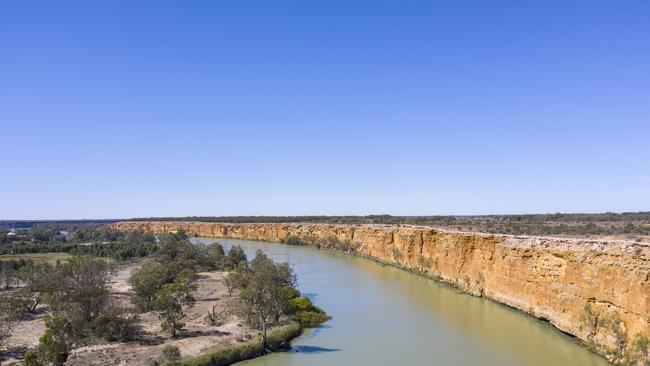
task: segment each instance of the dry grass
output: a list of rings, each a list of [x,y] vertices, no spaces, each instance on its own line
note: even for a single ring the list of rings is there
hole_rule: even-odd
[[[55,252],[51,253],[34,253],[14,254],[10,254],[0,255],[0,261],[13,260],[19,260],[21,259],[35,261],[46,261],[51,263],[55,263],[58,261],[66,261],[73,256],[67,253]]]

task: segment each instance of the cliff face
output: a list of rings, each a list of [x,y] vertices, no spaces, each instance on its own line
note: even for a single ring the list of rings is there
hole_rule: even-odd
[[[610,347],[614,345],[617,337],[613,327],[618,326],[630,339],[638,332],[650,337],[650,246],[627,242],[607,242],[586,240],[511,236],[450,232],[422,227],[399,226],[302,224],[234,224],[175,222],[121,222],[110,225],[115,229],[123,231],[145,231],[161,233],[183,229],[190,235],[272,241],[279,241],[289,236],[314,239],[337,238],[354,245],[356,253],[441,280],[477,296],[484,296],[547,320],[561,330],[587,341]],[[588,303],[591,310],[589,315],[583,310]]]

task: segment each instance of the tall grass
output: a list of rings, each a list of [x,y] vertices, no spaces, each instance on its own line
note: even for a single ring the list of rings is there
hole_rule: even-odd
[[[218,366],[229,365],[233,363],[261,356],[265,353],[259,336],[255,341],[248,343],[215,350],[199,356],[182,360],[178,365],[187,366]],[[268,335],[268,342],[271,350],[276,350],[280,348],[282,344],[298,336],[301,331],[301,327],[299,323],[294,322],[278,328],[271,330]]]

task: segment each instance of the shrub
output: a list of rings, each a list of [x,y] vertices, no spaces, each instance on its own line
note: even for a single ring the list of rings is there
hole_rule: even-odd
[[[317,248],[322,249],[326,249],[339,251],[349,253],[354,253],[359,250],[360,245],[358,243],[354,243],[332,236],[317,240],[315,244]]]
[[[247,257],[241,246],[237,245],[233,245],[228,252],[227,260],[226,260],[228,267],[232,269],[237,268],[240,263],[247,263]]]
[[[291,301],[291,305],[293,312],[295,312],[296,317],[300,324],[305,327],[312,327],[331,319],[322,309],[312,304],[311,300],[307,296],[293,298]]]
[[[637,333],[633,339],[631,343],[631,347],[627,350],[625,355],[624,362],[630,365],[650,365],[650,360],[649,349],[650,341],[646,336],[641,333]]]
[[[208,311],[207,317],[211,324],[215,326],[218,326],[223,325],[225,317],[226,316],[222,313],[217,311],[217,305],[213,303],[211,310]]]
[[[24,318],[26,314],[30,312],[34,301],[31,293],[23,289],[0,297],[0,312],[1,310],[7,319],[12,321]]]
[[[306,311],[300,311],[296,313],[297,320],[304,326],[307,327],[313,327],[326,321],[332,318],[326,314],[320,312]]]
[[[94,322],[95,335],[109,341],[129,341],[133,339],[137,333],[138,327],[137,329],[138,316],[130,313],[125,309],[121,308],[110,308],[99,316]]]
[[[170,275],[169,271],[162,264],[152,261],[148,261],[139,269],[131,274],[129,281],[131,285],[135,296],[132,299],[133,304],[138,307],[141,311],[146,311],[150,310],[153,302],[158,292],[165,284],[170,283],[173,279]]]
[[[616,360],[621,359],[623,356],[628,341],[626,332],[625,332],[623,324],[617,312],[613,312],[607,317],[601,320],[603,324],[609,332],[611,336],[614,340],[614,346],[616,347],[609,352],[612,357]]]
[[[33,350],[30,350],[25,353],[24,360],[23,362],[24,366],[39,366],[43,365],[37,352]]]
[[[40,351],[45,359],[56,365],[63,365],[67,359],[69,354],[72,349],[75,342],[73,334],[73,325],[65,318],[54,316],[45,316],[46,332],[39,338]]]
[[[165,360],[172,364],[176,364],[181,359],[181,355],[180,350],[177,346],[171,345],[165,345],[162,350],[162,354]]]
[[[587,340],[591,343],[593,342],[593,338],[597,332],[597,330],[599,319],[598,315],[593,310],[590,304],[586,304],[583,308],[583,311],[579,318],[580,323],[579,327],[587,332]]]
[[[305,246],[309,244],[304,240],[297,236],[293,235],[288,235],[285,239],[281,240],[281,243],[288,245],[299,246]]]
[[[187,298],[187,290],[184,285],[177,283],[165,285],[158,293],[152,305],[153,309],[156,310],[161,321],[161,328],[165,331],[169,332],[174,338],[178,332],[185,324],[181,321],[185,315],[182,308],[183,304],[189,304],[194,298]]]

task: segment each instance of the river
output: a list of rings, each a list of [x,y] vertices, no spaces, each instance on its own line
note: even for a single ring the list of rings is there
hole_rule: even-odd
[[[243,246],[250,260],[258,248],[276,261],[291,263],[298,277],[299,289],[334,318],[316,329],[307,331],[292,342],[293,351],[273,354],[237,364],[243,366],[270,366],[391,365],[428,365],[489,366],[542,365],[603,366],[608,364],[604,359],[588,351],[574,340],[546,323],[489,300],[468,295],[448,286],[409,272],[350,255],[321,251],[315,248],[290,246],[273,243],[228,239],[195,239],[207,243],[217,240],[227,249],[234,244]]]

